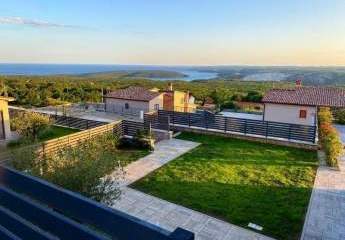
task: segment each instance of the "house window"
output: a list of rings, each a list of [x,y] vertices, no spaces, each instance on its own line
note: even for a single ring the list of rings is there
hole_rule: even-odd
[[[154,110],[159,110],[160,107],[159,104],[155,104],[154,106]]]
[[[129,109],[129,103],[125,103],[125,109]]]
[[[307,110],[300,110],[299,117],[299,118],[306,119],[307,115]]]

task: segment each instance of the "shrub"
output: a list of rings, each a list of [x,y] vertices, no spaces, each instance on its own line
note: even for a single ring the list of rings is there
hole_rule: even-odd
[[[332,167],[338,167],[338,160],[341,155],[343,151],[343,146],[339,135],[337,131],[332,125],[332,120],[333,120],[331,112],[329,108],[320,108],[319,113],[318,111],[319,129],[319,136],[322,147],[324,150],[326,154],[326,160],[328,165]]]
[[[12,157],[11,162],[12,167],[20,171],[25,171],[29,172],[34,175],[38,175],[40,173],[41,165],[41,160],[38,155],[37,152],[37,146],[33,145],[29,145],[31,146],[27,146],[13,149],[11,152]]]
[[[43,115],[39,113],[31,112],[22,112],[17,114],[11,121],[11,127],[21,135],[22,137],[30,139],[37,140],[39,133],[45,130],[50,126],[52,125],[52,122],[48,116]]]
[[[332,124],[333,118],[330,108],[325,107],[321,107],[318,112],[318,116],[319,124]]]
[[[136,134],[133,138],[122,138],[120,139],[118,147],[121,148],[129,148],[142,149],[146,149],[150,151],[153,151],[154,149],[154,136],[149,131],[145,130],[138,130]]]
[[[149,149],[147,150],[153,151],[154,149],[154,137],[152,132],[144,129],[145,130],[138,130],[134,138],[138,143],[140,148],[145,149]]]
[[[31,174],[42,178],[48,181],[68,189],[79,193],[94,200],[109,204],[120,195],[119,182],[124,175],[123,167],[125,159],[119,158],[117,156],[119,152],[117,148],[118,140],[111,134],[106,134],[79,143],[77,147],[67,147],[52,155],[43,157],[38,155],[36,149],[24,148],[16,149],[14,153],[16,155],[12,163],[13,167],[19,170],[27,171]],[[106,175],[112,173],[111,177]]]
[[[341,124],[345,124],[345,109],[340,109],[342,110],[336,110],[335,113],[335,118],[337,123]]]

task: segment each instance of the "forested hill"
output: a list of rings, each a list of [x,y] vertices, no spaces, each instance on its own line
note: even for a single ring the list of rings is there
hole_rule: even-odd
[[[295,82],[297,78],[302,80],[304,85],[331,86],[345,86],[345,67],[309,67],[277,66],[261,66],[215,66],[211,67],[204,67],[196,70],[210,71],[217,72],[221,78],[226,79],[235,79],[249,81],[282,81]]]
[[[116,71],[112,72],[94,73],[82,74],[81,77],[86,77],[100,79],[105,79],[120,78],[118,77],[125,78],[150,78],[148,79],[154,78],[163,79],[161,78],[167,79],[171,78],[174,79],[187,77],[188,76],[184,74],[179,72],[173,71],[153,70],[142,70],[138,71]]]
[[[104,94],[109,91],[130,86],[142,86],[148,88],[156,87],[160,89],[167,89],[168,81],[159,81],[133,77],[129,78],[119,74],[103,74],[72,75],[40,76],[0,76],[0,95],[7,95],[17,98],[16,104],[27,106],[42,106],[60,104],[64,102],[97,102],[101,101],[102,89]],[[239,99],[246,96],[249,93],[254,96],[259,96],[269,89],[292,86],[292,83],[284,82],[257,82],[253,81],[249,82],[245,81],[214,79],[213,80],[195,81],[188,82],[186,81],[174,81],[174,89],[185,91],[189,90],[200,104],[208,98],[212,98],[215,103],[225,107],[231,105],[233,99]]]

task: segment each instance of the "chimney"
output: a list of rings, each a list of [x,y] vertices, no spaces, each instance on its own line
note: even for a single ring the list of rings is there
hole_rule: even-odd
[[[301,79],[297,79],[296,82],[296,87],[301,87],[302,85],[302,80]]]
[[[173,91],[173,85],[170,81],[168,88],[169,91]]]
[[[186,93],[186,100],[185,98],[186,103],[189,103],[190,93],[188,90]]]

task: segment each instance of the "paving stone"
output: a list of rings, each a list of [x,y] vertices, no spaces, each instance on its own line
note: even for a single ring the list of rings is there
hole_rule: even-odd
[[[312,196],[305,223],[301,239],[304,240],[341,240],[345,239],[345,171],[345,167],[341,167],[339,172],[327,167],[321,166],[318,169],[314,185]],[[345,163],[342,159],[339,164],[344,166]]]

